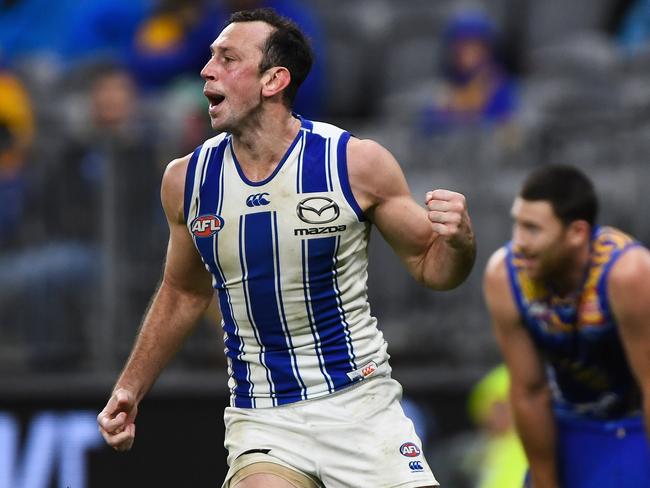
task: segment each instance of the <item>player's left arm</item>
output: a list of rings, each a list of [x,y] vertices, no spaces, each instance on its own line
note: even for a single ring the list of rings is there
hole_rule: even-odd
[[[643,408],[646,430],[650,438],[650,251],[642,247],[638,247],[629,250],[613,265],[608,278],[608,289],[610,305],[619,328],[622,340],[630,366],[641,389],[643,400]]]
[[[375,141],[350,138],[347,151],[349,177],[353,193],[364,213],[375,225],[405,264],[410,273],[420,282],[431,288],[441,290],[451,289],[461,284],[470,273],[475,259],[475,242],[465,198],[462,194],[442,189],[427,192],[425,199],[426,208],[417,204],[413,199],[401,168],[391,153]]]

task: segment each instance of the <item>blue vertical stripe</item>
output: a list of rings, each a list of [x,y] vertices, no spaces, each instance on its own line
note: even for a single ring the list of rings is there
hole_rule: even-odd
[[[195,238],[196,244],[204,261],[215,278],[215,288],[217,289],[224,330],[227,336],[225,341],[226,353],[231,362],[233,375],[236,384],[233,392],[236,398],[235,406],[249,408],[253,406],[252,400],[253,386],[250,380],[250,368],[247,362],[241,360],[244,353],[244,344],[239,335],[239,328],[234,317],[230,295],[225,285],[226,278],[218,258],[218,245],[219,233],[209,238]],[[216,148],[211,148],[206,154],[206,162],[202,176],[202,181],[206,178],[210,181],[218,181],[217,185],[212,184],[202,185],[201,199],[199,203],[197,215],[210,214],[220,214],[223,206],[224,196],[224,175],[223,156],[228,142],[226,137]],[[212,256],[212,261],[205,258]]]
[[[310,297],[309,278],[307,251],[307,245],[308,241],[302,239],[301,244],[302,265],[303,277],[303,286],[307,316],[314,341],[315,350],[319,365],[319,368],[327,384],[329,393],[333,392],[333,385],[324,365],[324,359],[321,346],[321,343],[315,321],[314,313]]]
[[[328,162],[325,156],[326,152],[326,139],[316,134],[305,134],[306,143],[305,145],[302,169],[302,193],[328,192],[327,164]]]
[[[350,382],[348,375],[351,359],[345,325],[341,319],[339,312],[338,296],[335,286],[335,273],[334,266],[337,241],[336,237],[310,239],[308,242],[308,269],[309,291],[315,326],[318,332],[324,361],[325,368],[333,382],[334,390],[346,385]]]
[[[301,389],[301,399],[307,399],[306,386],[300,374],[295,351],[285,312],[282,294],[280,256],[278,229],[277,216],[277,212],[273,212],[273,228],[274,246],[276,277],[276,293],[281,316],[282,324],[286,339],[288,349],[291,355],[291,363],[294,374],[300,385]]]
[[[265,358],[266,348],[261,342],[258,330],[251,311],[252,306],[250,301],[249,276],[245,253],[248,247],[245,243],[246,230],[245,227],[246,220],[244,215],[241,215],[239,222],[239,253],[242,276],[242,285],[245,302],[246,311],[249,323],[254,334],[255,339],[259,347],[259,362],[264,367],[267,381],[269,385],[269,390],[274,406],[276,405],[275,391]],[[253,405],[255,408],[255,398],[253,398]]]
[[[343,193],[350,206],[354,211],[357,217],[360,222],[364,221],[365,217],[353,194],[349,180],[347,161],[347,146],[350,136],[349,132],[344,132],[339,139],[337,149],[337,163],[339,179]]]
[[[196,168],[199,155],[201,150],[203,146],[201,144],[194,152],[191,157],[187,168],[185,180],[184,197],[184,217],[186,222],[190,221],[189,220],[189,212],[191,204],[191,200],[193,191]]]
[[[331,157],[331,138],[327,138],[326,140],[325,155],[326,163],[327,185],[330,192],[334,191],[332,180]]]
[[[300,132],[301,136],[300,147],[299,153],[297,159],[297,165],[296,176],[297,174],[296,183],[296,192],[301,194],[302,190],[302,180],[303,158],[304,154],[305,142],[307,136],[305,131],[301,130]]]
[[[230,295],[224,285],[220,283],[220,287],[218,295],[223,322],[223,329],[227,336],[224,343],[226,348],[226,354],[231,362],[232,375],[236,383],[232,393],[235,398],[234,407],[250,408],[253,406],[252,399],[252,384],[250,381],[250,371],[248,363],[242,360],[244,352],[243,342],[239,336],[239,328],[232,314],[232,305]]]
[[[220,177],[222,170],[223,160],[223,156],[226,145],[224,140],[215,148],[211,148],[206,155],[206,160],[202,177],[202,181],[217,181]],[[221,198],[218,185],[208,184],[202,184],[200,190],[200,199],[197,206],[197,212],[196,216],[203,215],[215,215],[218,203]],[[213,257],[214,242],[216,235],[208,237],[198,237],[194,236],[195,243],[209,271],[216,277],[217,271],[216,264]]]
[[[346,317],[345,312],[341,298],[341,292],[338,283],[338,254],[340,246],[341,236],[336,236],[336,247],[334,257],[334,284],[340,317],[345,329],[346,341],[348,346],[350,361],[350,365],[353,370],[357,370],[356,360],[355,362],[356,356],[355,355],[348,323]]]
[[[301,400],[301,391],[303,387],[294,373],[294,365],[290,350],[287,345],[287,335],[278,306],[277,293],[281,292],[276,287],[276,260],[273,223],[273,215],[270,211],[245,215],[244,236],[248,291],[252,321],[259,335],[259,342],[264,345],[264,360],[270,372],[270,382],[278,404],[290,403]]]
[[[253,386],[250,380],[250,366],[248,362],[242,360],[244,353],[244,345],[243,341],[239,335],[239,327],[234,317],[231,296],[225,284],[226,278],[218,256],[218,233],[214,245],[214,257],[218,273],[215,277],[223,323],[223,329],[226,334],[224,342],[226,349],[226,354],[230,361],[233,379],[235,380],[235,385],[231,393],[234,398],[233,406],[244,408],[251,408],[253,405],[252,399],[253,395]]]

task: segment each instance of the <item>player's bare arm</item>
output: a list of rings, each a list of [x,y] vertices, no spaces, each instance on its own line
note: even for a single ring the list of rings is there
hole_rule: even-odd
[[[608,278],[608,285],[610,304],[618,325],[629,363],[643,394],[643,409],[646,431],[650,438],[650,253],[646,248],[638,247],[628,251],[613,265]]]
[[[451,289],[461,284],[470,273],[475,259],[475,242],[464,196],[460,193],[439,189],[427,193],[425,200],[426,209],[416,203],[413,199],[402,171],[392,154],[374,141],[350,138],[347,151],[349,178],[354,195],[366,215],[377,227],[387,241],[403,261],[411,274],[421,283],[431,288],[439,290]]]
[[[525,329],[511,294],[505,259],[505,247],[494,253],[487,265],[484,277],[484,293],[497,340],[511,377],[511,389],[510,394],[515,422],[529,461],[532,479],[534,488],[558,488],[555,452],[555,427],[551,405],[551,396],[541,359],[528,333]]]
[[[169,165],[163,178],[161,197],[170,230],[170,235],[165,266],[161,283],[144,318],[141,329],[127,363],[114,388],[112,395],[103,411],[98,416],[99,428],[106,442],[117,450],[128,450],[132,446],[135,435],[135,420],[138,404],[150,388],[164,367],[181,346],[184,340],[209,304],[213,293],[210,277],[203,265],[184,222],[183,201],[185,174],[190,156],[173,161]]]

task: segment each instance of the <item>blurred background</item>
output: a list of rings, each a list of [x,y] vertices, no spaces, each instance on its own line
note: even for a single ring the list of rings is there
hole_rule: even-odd
[[[210,45],[231,11],[267,5],[296,20],[311,38],[318,58],[294,108],[301,115],[342,126],[360,138],[374,138],[395,153],[419,202],[429,188],[443,187],[466,194],[479,246],[476,267],[466,283],[452,292],[433,293],[415,284],[379,235],[372,238],[369,289],[373,310],[388,341],[395,374],[407,392],[405,407],[414,418],[432,467],[444,487],[488,487],[485,464],[494,434],[508,430],[504,383],[484,382],[500,361],[481,294],[481,274],[489,254],[510,238],[509,207],[523,178],[534,166],[564,162],[582,167],[594,179],[601,198],[603,223],[614,225],[649,243],[650,127],[650,0],[345,0],[11,0],[0,0],[0,488],[139,486],[219,486],[226,470],[222,418],[228,395],[221,333],[215,320],[207,315],[141,406],[135,450],[125,457],[103,446],[94,423],[130,350],[142,315],[160,277],[168,234],[159,199],[160,178],[168,161],[188,153],[211,134],[199,71],[208,58]]]

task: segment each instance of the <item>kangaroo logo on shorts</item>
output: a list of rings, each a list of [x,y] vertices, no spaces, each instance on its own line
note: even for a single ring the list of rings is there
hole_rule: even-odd
[[[212,214],[213,215],[204,215],[196,217],[190,224],[190,230],[195,237],[203,238],[212,236],[218,232],[224,226],[224,220],[220,216]]]
[[[411,442],[407,442],[403,444],[402,444],[399,449],[401,454],[406,457],[415,457],[419,456],[421,452],[417,445]]]

